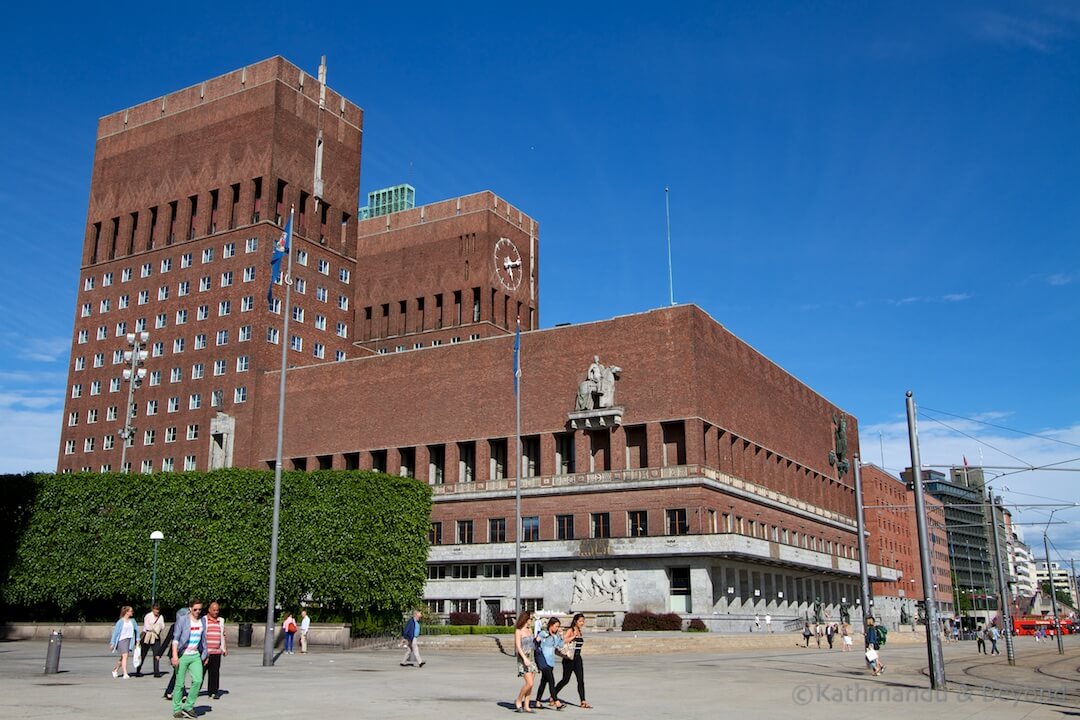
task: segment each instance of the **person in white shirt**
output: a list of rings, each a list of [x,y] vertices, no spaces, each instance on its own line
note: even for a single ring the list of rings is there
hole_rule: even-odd
[[[307,639],[311,621],[306,610],[301,610],[300,637],[301,654],[306,654],[307,650]]]
[[[146,659],[153,653],[154,678],[161,677],[160,664],[160,658],[165,648],[162,641],[165,630],[165,621],[158,604],[154,604],[150,612],[145,615],[143,623],[141,639],[142,654],[134,675],[142,676],[141,668]]]
[[[771,626],[772,622],[771,614],[767,614],[765,617],[765,623],[766,629],[768,633],[773,633]]]

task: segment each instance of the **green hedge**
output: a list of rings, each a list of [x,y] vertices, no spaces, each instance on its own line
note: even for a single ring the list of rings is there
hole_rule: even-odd
[[[481,635],[504,634],[513,634],[515,629],[513,626],[492,626],[470,625],[466,626],[454,625],[433,625],[433,626],[422,626],[422,634],[431,635]]]
[[[232,618],[265,618],[272,512],[273,472],[230,468],[209,473],[20,475],[0,476],[0,596],[9,616],[31,619],[114,619],[119,605],[147,606],[150,595],[152,554],[149,532],[160,529],[166,535],[159,548],[157,599],[166,609],[184,605],[191,596],[222,601]],[[313,614],[349,618],[368,629],[400,625],[401,612],[418,604],[426,577],[427,536],[431,504],[430,488],[416,480],[363,471],[284,472],[283,476],[276,597],[281,606],[295,609],[302,598],[323,608]]]

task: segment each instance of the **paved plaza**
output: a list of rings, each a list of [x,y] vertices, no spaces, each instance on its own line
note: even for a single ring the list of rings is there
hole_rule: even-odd
[[[1080,640],[1069,639],[1064,657],[1057,654],[1055,645],[1019,638],[1017,667],[1009,667],[1002,657],[975,655],[973,642],[945,647],[949,692],[931,692],[925,674],[926,650],[917,644],[885,648],[886,673],[873,678],[865,670],[859,653],[796,648],[794,636],[791,647],[706,653],[633,654],[585,656],[586,683],[592,710],[578,708],[573,681],[562,694],[573,705],[560,713],[550,710],[537,711],[540,717],[631,718],[866,718],[972,718],[1059,718],[1080,716]],[[395,649],[323,651],[280,657],[275,668],[262,668],[259,648],[241,648],[223,660],[222,685],[229,692],[218,701],[202,697],[196,706],[199,716],[219,720],[234,718],[477,718],[509,717],[518,685],[512,658],[499,653],[492,642],[491,649],[473,648],[464,651],[435,646],[424,651],[426,668],[399,668],[400,652]],[[43,676],[46,642],[25,641],[0,644],[0,718],[60,718],[171,717],[171,707],[161,697],[167,678],[112,679],[109,672],[115,660],[99,643],[65,642],[60,674]]]

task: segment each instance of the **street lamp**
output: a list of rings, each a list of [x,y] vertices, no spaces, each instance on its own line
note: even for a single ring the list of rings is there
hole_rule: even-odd
[[[160,541],[164,539],[164,534],[159,531],[153,531],[150,535],[150,539],[154,544],[152,579],[151,600],[151,607],[154,604],[156,596],[157,562],[158,548]]]
[[[135,428],[132,423],[135,413],[134,394],[147,374],[146,368],[140,367],[147,358],[148,352],[143,349],[148,342],[149,332],[143,331],[139,333],[127,333],[126,338],[130,350],[124,351],[124,360],[131,365],[123,370],[123,377],[129,384],[128,398],[124,426],[119,432],[122,442],[121,465],[121,473],[127,473],[126,458],[127,449],[135,433]]]

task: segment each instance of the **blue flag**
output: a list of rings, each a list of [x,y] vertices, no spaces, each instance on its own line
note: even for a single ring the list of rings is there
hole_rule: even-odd
[[[292,218],[290,213],[290,217],[278,240],[274,244],[271,261],[271,265],[270,282],[268,288],[267,299],[269,304],[273,303],[272,290],[274,283],[278,280],[281,270],[281,262],[283,257],[290,251],[291,245],[291,226]]]
[[[516,397],[519,390],[519,383],[521,375],[520,360],[520,347],[521,331],[520,318],[517,324],[517,329],[514,346],[514,393]]]

